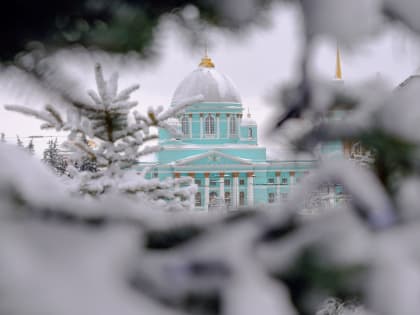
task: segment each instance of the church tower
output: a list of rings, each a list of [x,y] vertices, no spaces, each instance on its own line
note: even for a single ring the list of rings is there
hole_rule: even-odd
[[[348,157],[351,144],[345,141],[338,140],[336,141],[330,141],[321,145],[321,159],[340,159],[344,157]],[[335,90],[340,88],[344,83],[342,67],[341,56],[340,50],[337,44],[335,63],[335,73],[334,78],[332,83]],[[325,119],[329,121],[338,121],[342,119],[346,116],[348,110],[341,105],[337,104],[332,108],[330,108]]]

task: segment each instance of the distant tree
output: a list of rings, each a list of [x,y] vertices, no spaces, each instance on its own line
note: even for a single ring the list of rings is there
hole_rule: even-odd
[[[19,147],[23,147],[23,143],[18,135],[17,136],[17,146]]]
[[[31,138],[29,143],[26,148],[31,155],[34,155],[35,153],[34,145],[33,143],[33,139]]]
[[[59,175],[63,175],[65,173],[67,166],[67,164],[65,160],[62,155],[60,155],[58,148],[58,142],[56,138],[54,141],[51,138],[48,142],[48,147],[44,150],[43,155],[43,161],[53,169],[55,173]]]
[[[74,165],[78,170],[84,172],[82,171],[93,172],[97,172],[98,169],[95,160],[86,156],[86,157],[81,158],[80,160],[75,162]]]

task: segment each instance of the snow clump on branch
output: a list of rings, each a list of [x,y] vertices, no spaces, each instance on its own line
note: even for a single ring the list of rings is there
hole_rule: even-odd
[[[172,209],[191,209],[193,204],[193,196],[196,188],[191,178],[169,178],[163,181],[156,179],[147,179],[148,168],[140,172],[134,169],[138,159],[145,155],[159,151],[160,147],[156,145],[146,145],[158,137],[151,132],[152,127],[164,128],[173,133],[178,132],[166,121],[187,106],[201,99],[201,95],[182,101],[166,111],[161,107],[155,109],[149,108],[146,115],[132,110],[138,103],[129,99],[131,94],[138,89],[140,85],[133,85],[118,92],[118,73],[112,74],[109,80],[105,80],[101,64],[95,64],[95,75],[97,91],[89,90],[88,94],[93,102],[87,103],[73,103],[65,118],[54,106],[47,105],[44,110],[40,111],[17,105],[5,105],[6,109],[33,116],[43,121],[41,129],[53,128],[59,131],[69,131],[68,139],[64,144],[72,153],[72,158],[78,160],[88,157],[97,165],[97,172],[84,171],[80,172],[70,165],[67,171],[74,180],[69,182],[72,191],[85,195],[98,196],[105,193],[120,193],[147,199],[156,202],[165,208]]]

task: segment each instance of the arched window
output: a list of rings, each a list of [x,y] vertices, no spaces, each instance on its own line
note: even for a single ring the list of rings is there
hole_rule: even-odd
[[[236,136],[237,134],[237,117],[236,119],[235,115],[232,115],[231,120],[230,118],[230,123],[229,127],[230,129],[229,131],[231,136]]]
[[[252,128],[248,128],[248,138],[252,138],[253,136],[253,132]]]
[[[182,134],[186,136],[188,136],[190,132],[189,131],[189,121],[187,117],[188,116],[183,116],[181,120],[181,126]]]
[[[212,115],[208,114],[205,119],[205,134],[208,135],[212,136],[215,135],[215,119]]]

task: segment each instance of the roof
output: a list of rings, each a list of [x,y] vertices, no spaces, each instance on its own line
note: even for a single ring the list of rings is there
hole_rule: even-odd
[[[215,102],[238,103],[242,101],[235,85],[229,77],[221,73],[215,69],[213,64],[213,68],[202,62],[198,68],[193,71],[183,79],[176,89],[173,96],[171,104],[175,104],[180,102],[183,100],[199,95],[203,96],[202,102]]]

